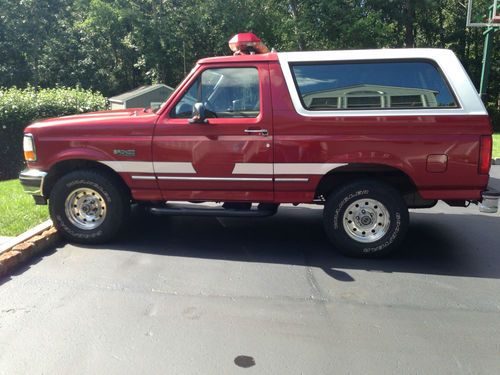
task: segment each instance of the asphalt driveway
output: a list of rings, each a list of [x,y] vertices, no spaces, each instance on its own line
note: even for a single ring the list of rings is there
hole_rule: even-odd
[[[283,207],[277,215],[269,219],[155,218],[138,214],[119,241],[104,247],[62,246],[0,284],[0,374],[45,373],[254,374],[418,374],[500,374],[500,215],[479,214],[476,207],[452,208],[440,203],[436,208],[412,212],[409,234],[401,252],[386,260],[360,260],[344,258],[332,251],[321,226],[321,211],[311,207]],[[494,167],[492,182],[500,190],[500,167]]]

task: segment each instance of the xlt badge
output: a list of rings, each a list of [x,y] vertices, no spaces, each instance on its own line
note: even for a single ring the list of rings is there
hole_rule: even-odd
[[[134,149],[124,150],[126,149],[114,149],[113,152],[114,155],[124,156],[131,157],[135,157],[136,153],[136,150]]]

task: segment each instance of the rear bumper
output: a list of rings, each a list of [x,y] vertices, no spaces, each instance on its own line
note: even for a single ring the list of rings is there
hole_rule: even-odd
[[[490,188],[486,189],[488,190],[482,192],[482,202],[479,203],[479,208],[480,212],[489,213],[496,213],[498,210],[498,203],[500,196],[500,191]]]
[[[19,178],[20,181],[25,193],[34,196],[36,204],[43,204],[42,202],[46,200],[43,196],[43,184],[47,173],[45,172],[33,169],[26,169],[20,173]]]

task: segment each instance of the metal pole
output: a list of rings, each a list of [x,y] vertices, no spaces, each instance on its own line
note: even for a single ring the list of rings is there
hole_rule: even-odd
[[[483,56],[482,65],[481,79],[480,84],[480,95],[483,101],[487,102],[487,92],[489,77],[491,62],[491,55],[493,40],[493,35],[495,31],[496,31],[494,27],[489,27],[484,31],[483,35],[485,35]],[[489,11],[489,18],[491,19],[494,13],[493,6],[490,6]],[[494,3],[496,6],[496,1]]]
[[[487,101],[487,92],[489,77],[491,61],[491,55],[493,40],[494,28],[489,27],[484,33],[485,37],[484,44],[484,48],[482,64],[482,69],[480,85],[480,94],[483,101]]]

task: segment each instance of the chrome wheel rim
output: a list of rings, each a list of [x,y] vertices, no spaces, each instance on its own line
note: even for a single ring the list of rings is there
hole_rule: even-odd
[[[371,243],[379,240],[387,234],[390,224],[390,216],[386,207],[379,201],[372,199],[359,199],[350,204],[345,211],[343,217],[343,225],[345,230],[349,237],[359,242],[366,243]]]
[[[100,226],[103,222],[106,216],[107,210],[106,204],[102,196],[95,190],[88,188],[79,188],[70,193],[67,198],[65,204],[65,213],[70,222],[77,227],[84,230],[92,230]]]

